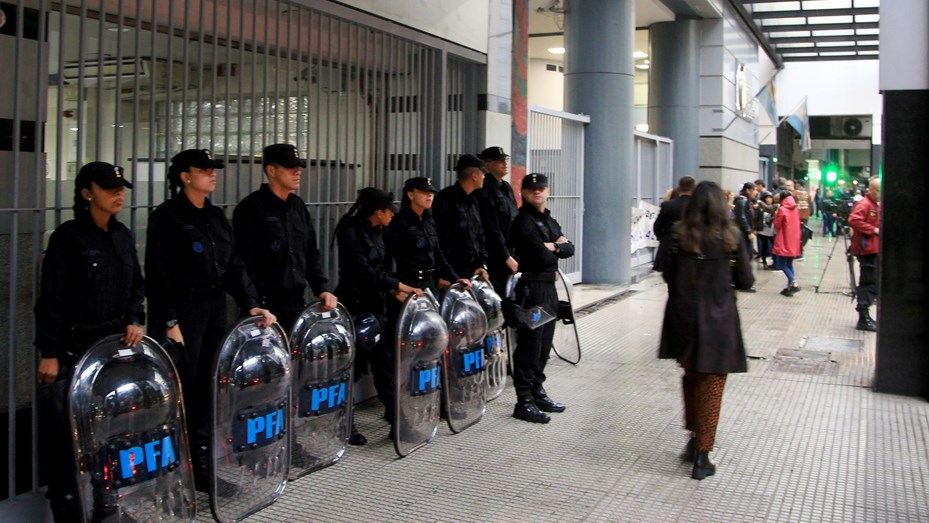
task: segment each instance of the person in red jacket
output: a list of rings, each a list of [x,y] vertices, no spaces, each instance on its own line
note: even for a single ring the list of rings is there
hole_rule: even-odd
[[[789,298],[801,290],[797,281],[793,267],[793,260],[801,255],[801,223],[796,201],[791,193],[783,190],[779,195],[780,203],[774,218],[774,227],[776,231],[773,250],[775,268],[783,271],[788,280],[787,287],[780,292]]]
[[[866,196],[856,204],[849,215],[848,222],[849,226],[852,230],[851,253],[857,257],[860,270],[856,309],[860,315],[856,329],[866,331],[877,331],[877,323],[869,316],[869,308],[877,298],[877,271],[879,251],[880,211],[880,188],[881,182],[878,177],[870,178]]]

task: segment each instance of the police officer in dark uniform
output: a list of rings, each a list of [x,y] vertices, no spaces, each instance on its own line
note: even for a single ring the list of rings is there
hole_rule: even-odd
[[[525,308],[540,306],[550,314],[557,317],[558,299],[555,285],[559,259],[574,256],[574,246],[562,233],[560,226],[545,207],[549,195],[548,180],[544,174],[532,173],[524,178],[522,188],[523,204],[513,224],[509,244],[514,250],[522,275],[516,287],[516,303]],[[551,420],[545,412],[561,412],[565,410],[565,406],[552,400],[543,387],[545,379],[544,369],[550,354],[555,327],[555,322],[549,322],[535,329],[522,327],[517,330],[517,345],[513,355],[513,381],[517,396],[513,417],[535,423],[546,423]]]
[[[385,239],[388,263],[395,265],[395,277],[407,286],[419,289],[430,289],[438,298],[437,289],[438,280],[449,282],[458,281],[470,287],[469,280],[460,278],[445,258],[440,248],[435,222],[430,211],[436,191],[430,179],[423,177],[416,177],[405,180],[400,211],[387,228]],[[396,325],[402,305],[409,293],[398,290],[389,294],[394,298],[387,298],[387,308],[388,324],[385,330],[390,339],[395,339]],[[393,347],[385,347],[381,354],[381,365],[389,374],[389,383],[394,383]],[[392,425],[394,420],[393,411],[394,399],[392,392],[385,405],[385,416]]]
[[[260,306],[273,312],[286,332],[290,331],[298,317],[307,306],[307,287],[323,302],[323,310],[333,310],[339,301],[330,291],[328,279],[322,269],[315,230],[305,203],[296,193],[300,185],[302,169],[306,167],[306,160],[301,158],[296,147],[289,144],[274,144],[263,148],[262,163],[268,182],[246,197],[237,205],[233,214],[233,227],[238,252],[257,291]]]
[[[439,192],[435,197],[432,210],[436,225],[441,250],[456,273],[463,276],[478,274],[485,280],[489,280],[485,265],[487,257],[480,208],[475,195],[484,184],[483,162],[473,155],[465,154],[458,159],[455,169],[457,174],[457,182]]]
[[[373,187],[366,187],[358,192],[358,196],[354,204],[338,223],[336,230],[339,258],[339,281],[336,291],[353,317],[363,313],[373,314],[383,332],[386,325],[386,296],[388,292],[422,294],[423,290],[401,283],[386,266],[386,248],[383,237],[383,232],[398,211],[393,201],[393,194]],[[382,364],[384,351],[392,350],[389,336],[382,335],[369,355],[356,354],[355,367],[355,381],[359,380],[370,364],[378,396],[385,405],[392,400],[394,384],[388,369]],[[353,425],[349,443],[355,445],[364,445],[367,440]]]
[[[486,248],[488,253],[487,266],[491,282],[495,290],[501,297],[505,297],[507,281],[510,275],[518,272],[518,264],[507,246],[508,237],[512,223],[518,213],[518,209],[512,187],[504,179],[508,173],[508,156],[502,147],[495,146],[484,149],[478,156],[484,163],[486,172],[483,188],[475,193],[479,203]]]
[[[124,169],[104,162],[92,162],[82,167],[75,180],[74,210],[75,218],[60,225],[51,236],[42,267],[40,294],[35,307],[36,323],[35,347],[42,353],[38,371],[38,389],[40,466],[49,483],[48,494],[55,521],[79,521],[81,517],[72,435],[68,416],[67,395],[73,365],[86,349],[105,336],[122,333],[122,341],[128,346],[136,346],[143,337],[144,309],[144,283],[132,233],[115,218],[125,203],[125,190],[133,185],[123,177]]]
[[[208,473],[210,430],[209,405],[212,365],[227,330],[225,293],[229,293],[247,314],[263,316],[261,327],[276,323],[276,317],[266,309],[259,307],[255,289],[235,248],[232,227],[220,208],[212,205],[208,197],[216,188],[216,169],[224,168],[224,163],[214,159],[209,151],[204,149],[191,149],[180,152],[172,158],[167,175],[172,197],[153,211],[149,220],[146,253],[147,294],[152,321],[153,332],[183,346],[188,363],[187,371],[181,371],[194,465],[194,475],[198,490],[208,491],[209,477]]]

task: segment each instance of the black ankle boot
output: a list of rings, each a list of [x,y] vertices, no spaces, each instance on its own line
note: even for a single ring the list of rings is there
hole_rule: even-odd
[[[356,426],[353,422],[350,435],[348,442],[350,445],[359,446],[366,445],[367,441],[366,437],[358,431]]]
[[[696,451],[694,454],[694,463],[692,473],[692,479],[701,480],[708,476],[714,475],[716,471],[716,467],[710,460],[707,452]]]
[[[556,413],[565,412],[566,406],[551,399],[543,388],[540,387],[532,392],[533,398],[535,403],[539,410],[550,413]]]
[[[859,319],[856,328],[858,330],[874,332],[877,330],[877,325],[875,321],[870,317],[868,308],[858,308],[859,315]]]
[[[514,409],[513,417],[532,423],[547,423],[550,421],[550,417],[541,411],[531,396],[526,398],[519,398]]]

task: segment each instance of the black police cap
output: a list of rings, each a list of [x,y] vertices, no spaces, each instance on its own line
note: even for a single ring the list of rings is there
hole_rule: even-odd
[[[439,191],[433,186],[431,178],[421,177],[412,177],[414,178],[407,179],[404,184],[403,191],[405,193],[415,189],[426,191],[430,191],[434,193]]]
[[[97,161],[82,166],[75,180],[75,184],[79,189],[90,188],[91,183],[95,183],[99,186],[105,189],[113,189],[122,186],[130,189],[134,185],[124,178],[124,168],[109,163]]]
[[[262,162],[263,166],[274,164],[280,165],[286,168],[293,168],[298,167],[305,168],[307,164],[305,159],[300,157],[299,151],[296,146],[289,144],[275,144],[264,147],[262,155]]]
[[[395,215],[399,212],[394,202],[394,197],[392,193],[373,187],[366,187],[358,191],[358,202],[363,207],[385,208],[391,210]]]
[[[479,153],[477,157],[485,161],[495,161],[510,157],[505,152],[503,148],[498,146],[493,146],[485,149],[480,153]]]
[[[189,167],[195,167],[203,169],[213,168],[217,169],[221,169],[225,166],[224,162],[214,159],[211,153],[208,149],[189,149],[181,152],[172,157],[170,169],[176,173],[189,172]]]
[[[458,158],[455,168],[455,172],[461,173],[464,169],[471,168],[483,168],[484,164],[482,160],[473,155],[469,154],[464,154]]]
[[[544,188],[549,186],[548,179],[546,175],[539,173],[531,173],[526,175],[522,182],[522,189],[529,189]]]

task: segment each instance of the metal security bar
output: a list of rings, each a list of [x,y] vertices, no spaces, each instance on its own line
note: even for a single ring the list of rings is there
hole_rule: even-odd
[[[675,186],[676,182],[673,178],[673,142],[669,138],[638,132],[634,133],[634,146],[636,173],[636,188],[632,203],[632,207],[637,209],[642,208],[642,203],[659,206],[666,191]],[[632,254],[631,268],[646,264],[651,264],[657,249],[653,247],[645,247],[639,249]],[[649,218],[653,222],[654,216]]]
[[[561,226],[566,237],[577,243],[581,241],[583,230],[584,135],[586,124],[590,123],[589,117],[529,105],[529,120],[527,173],[541,173],[549,176],[550,192],[548,207]],[[581,249],[577,249],[575,256],[559,262],[561,271],[576,283],[582,281],[582,262]]]
[[[0,84],[0,165],[7,166],[0,195],[0,267],[7,273],[0,283],[0,305],[6,321],[0,323],[0,334],[10,349],[0,364],[0,384],[7,397],[0,408],[2,464],[7,469],[0,482],[0,499],[12,500],[39,487],[35,443],[33,317],[41,255],[50,232],[70,217],[75,175],[82,164],[96,159],[124,166],[134,186],[120,220],[134,231],[142,259],[149,212],[167,197],[166,171],[170,157],[185,148],[208,148],[227,163],[211,201],[228,211],[263,181],[259,154],[265,144],[294,142],[309,162],[299,193],[312,213],[329,278],[335,283],[337,260],[329,248],[335,225],[363,186],[375,185],[398,193],[404,177],[447,175],[448,158],[477,150],[477,95],[484,73],[486,55],[335,3],[319,0],[23,0],[1,3],[0,65],[13,79]]]

